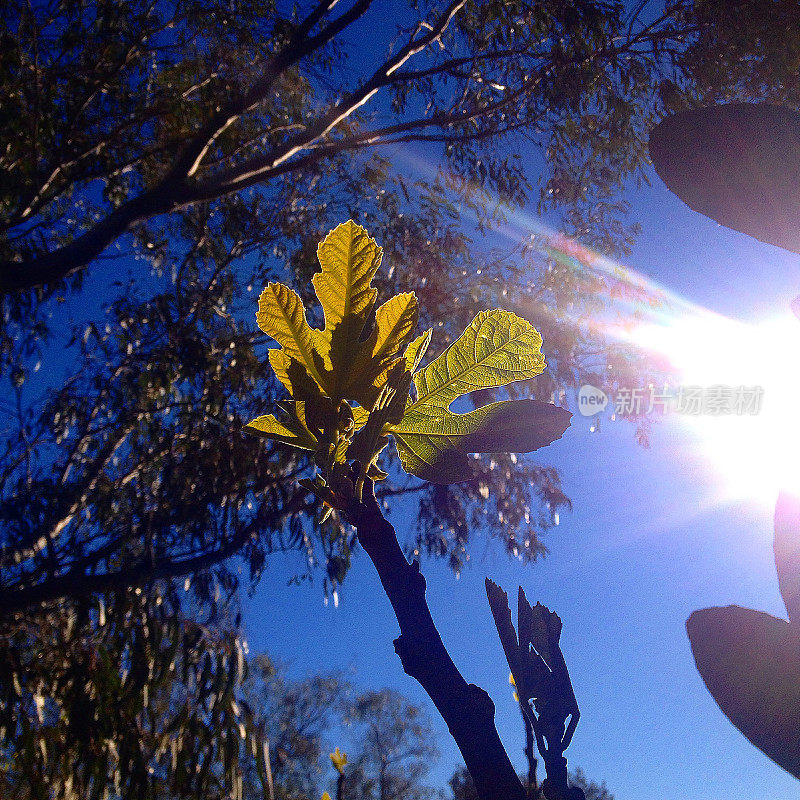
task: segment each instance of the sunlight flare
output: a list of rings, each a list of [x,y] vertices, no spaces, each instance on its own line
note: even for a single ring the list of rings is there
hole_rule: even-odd
[[[634,339],[641,347],[665,356],[675,369],[677,379],[683,386],[736,388],[744,387],[760,390],[757,413],[725,414],[701,413],[680,415],[679,420],[700,434],[703,453],[717,472],[723,476],[724,494],[719,500],[753,499],[771,505],[782,486],[800,492],[800,425],[800,370],[795,362],[795,355],[800,349],[800,323],[788,310],[785,314],[754,324],[746,324],[707,312],[673,319],[665,323],[645,325],[635,330]]]

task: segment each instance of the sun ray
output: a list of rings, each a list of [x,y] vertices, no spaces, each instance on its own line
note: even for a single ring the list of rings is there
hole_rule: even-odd
[[[769,319],[747,323],[730,319],[692,302],[637,271],[599,253],[547,225],[541,218],[523,209],[506,210],[506,221],[497,227],[497,235],[516,246],[524,241],[558,263],[603,279],[600,290],[605,305],[600,317],[591,321],[592,329],[607,339],[624,342],[669,365],[675,389],[684,386],[758,387],[762,393],[758,414],[678,414],[678,423],[693,433],[688,438],[712,472],[721,477],[719,495],[708,498],[708,506],[746,500],[772,505],[779,490],[784,486],[800,493],[800,425],[797,420],[800,403],[800,368],[795,363],[800,352],[800,323],[789,309]],[[412,170],[431,178],[436,169],[417,155],[405,150],[400,156]],[[586,316],[577,310],[574,322],[586,325]]]

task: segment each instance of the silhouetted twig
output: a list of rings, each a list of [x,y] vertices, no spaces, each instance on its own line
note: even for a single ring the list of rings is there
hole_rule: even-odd
[[[531,607],[520,586],[518,598],[518,621],[519,637],[513,627],[507,595],[502,589],[487,578],[486,591],[504,651],[514,678],[521,707],[529,722],[535,736],[538,750],[544,760],[547,777],[542,784],[541,790],[546,800],[585,800],[583,791],[578,787],[570,787],[567,778],[567,761],[563,754],[572,739],[580,715],[569,675],[559,642],[562,624],[559,616],[541,604]]]

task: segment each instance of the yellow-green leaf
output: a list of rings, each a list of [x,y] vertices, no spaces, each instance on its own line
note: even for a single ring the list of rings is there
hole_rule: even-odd
[[[314,404],[309,408],[305,402],[295,402],[290,400],[279,404],[285,413],[285,419],[281,422],[271,414],[258,417],[243,427],[246,432],[269,439],[273,439],[306,450],[316,450],[319,446],[319,438],[322,433],[320,423],[312,417],[323,417],[323,412],[319,410],[314,411]],[[312,419],[308,419],[310,410]]]
[[[354,419],[354,425],[356,431],[366,423],[369,416],[369,411],[361,406],[352,406],[352,410]]]
[[[277,356],[273,366],[283,360],[284,372],[287,372],[292,361],[298,362],[321,389],[327,390],[330,383],[328,373],[329,369],[325,362],[323,341],[321,332],[309,326],[302,301],[296,292],[282,284],[273,282],[268,284],[259,297],[256,321],[261,330],[273,338],[281,345],[283,356]],[[293,387],[287,385],[287,389],[297,398]],[[299,384],[295,380],[295,387]]]
[[[529,452],[558,439],[569,424],[570,413],[550,404],[530,400],[497,402],[465,414],[452,413],[448,408],[457,397],[482,388],[500,386],[540,374],[546,365],[540,350],[541,337],[529,323],[511,312],[496,309],[479,313],[457,341],[436,359],[413,376],[417,397],[408,407],[401,421],[386,430],[394,435],[403,466],[406,471],[433,482],[448,483],[469,479],[473,474],[466,454],[477,452]]]
[[[382,387],[386,381],[389,370],[400,352],[413,336],[418,320],[418,306],[416,296],[412,293],[404,293],[395,296],[379,307],[376,313],[374,326],[368,338],[363,342],[349,371],[349,385],[344,392],[345,396],[352,398],[366,408],[372,408]]]
[[[301,362],[287,354],[284,350],[277,348],[268,350],[268,359],[278,379],[288,391],[291,397],[309,399],[322,396],[322,390],[316,380],[311,376],[306,368]]]
[[[370,284],[381,261],[382,251],[364,229],[351,220],[336,227],[318,247],[318,257],[322,271],[313,277],[312,282],[324,311],[325,327],[320,336],[322,351],[326,365],[330,365],[333,377],[328,394],[335,399],[342,399],[352,394],[354,367],[364,357],[360,354],[367,346],[361,337],[373,308],[378,291]]]
[[[355,433],[347,457],[360,461],[360,473],[358,479],[358,492],[360,496],[360,486],[378,455],[388,442],[384,432],[387,423],[400,421],[403,415],[411,383],[411,374],[406,368],[405,358],[396,359],[389,371],[384,385],[379,393],[374,406],[368,416],[366,424]]]
[[[505,385],[511,382],[534,377],[545,369],[545,361],[540,349],[542,338],[532,325],[517,315],[501,309],[480,312],[456,341],[431,363],[414,375],[417,399],[409,409],[437,408],[446,410],[457,397],[479,389]]]
[[[513,400],[494,403],[464,414],[423,415],[418,408],[416,413],[406,415],[399,424],[387,429],[394,436],[404,470],[430,482],[447,484],[470,479],[473,473],[467,453],[530,452],[550,444],[561,436],[568,426],[571,415],[568,411],[551,404],[533,400]]]
[[[454,414],[449,407],[456,398],[479,389],[499,386],[538,375],[545,367],[540,336],[528,322],[503,310],[481,312],[453,345],[426,367],[418,370],[432,337],[430,329],[413,340],[419,313],[415,295],[407,292],[390,299],[373,313],[377,292],[372,283],[383,253],[363,228],[350,221],[332,230],[317,249],[321,270],[312,280],[324,313],[325,330],[310,328],[300,297],[283,284],[270,283],[259,298],[258,325],[281,346],[269,351],[270,364],[293,400],[285,404],[286,420],[269,415],[256,419],[246,427],[250,432],[315,451],[315,461],[325,474],[350,458],[362,462],[359,483],[370,470],[376,475],[375,459],[393,434],[405,470],[432,481],[448,483],[471,477],[468,453],[506,451],[529,452],[559,437],[569,423],[569,413],[548,404],[531,401],[503,401],[463,414]],[[408,398],[413,374],[414,398]]]
[[[266,438],[272,439],[303,449],[316,450],[318,446],[318,441],[316,436],[309,428],[305,420],[304,412],[301,407],[300,413],[296,415],[288,414],[285,422],[279,422],[274,415],[265,415],[257,418],[244,426],[244,431]],[[302,403],[295,404],[302,407]]]
[[[341,752],[339,747],[336,747],[334,752],[330,754],[331,761],[336,770],[341,774],[343,774],[344,766],[348,763],[347,753]]]
[[[349,316],[356,316],[366,320],[377,296],[377,290],[371,286],[371,282],[381,262],[382,250],[361,226],[350,220],[333,229],[318,247],[318,257],[322,270],[311,279],[324,311],[326,330],[330,331]]]
[[[432,336],[432,329],[429,329],[409,343],[404,354],[409,371],[415,373],[424,356],[430,343]]]

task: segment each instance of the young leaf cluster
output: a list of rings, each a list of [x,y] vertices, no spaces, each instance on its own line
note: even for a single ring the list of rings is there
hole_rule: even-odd
[[[415,336],[419,313],[417,299],[413,292],[398,294],[374,310],[378,292],[371,284],[381,262],[382,250],[363,228],[348,220],[331,231],[317,249],[321,270],[311,279],[324,313],[324,329],[311,328],[300,295],[281,283],[270,283],[259,297],[257,324],[281,346],[269,351],[270,366],[291,397],[280,403],[281,419],[270,413],[251,421],[244,430],[296,447],[313,451],[320,474],[304,484],[330,506],[340,508],[353,496],[360,497],[364,478],[386,478],[376,461],[392,435],[405,471],[441,485],[471,478],[469,452],[530,452],[559,438],[569,423],[569,413],[550,404],[528,400],[500,401],[459,414],[449,408],[456,399],[480,389],[500,386],[539,375],[545,367],[540,334],[525,320],[503,309],[479,312],[457,340],[426,367],[419,367],[432,338],[432,329]],[[349,462],[358,462],[358,472],[352,473]]]

